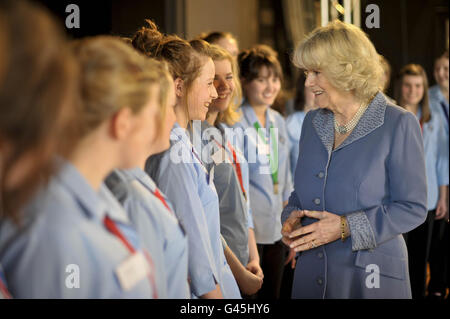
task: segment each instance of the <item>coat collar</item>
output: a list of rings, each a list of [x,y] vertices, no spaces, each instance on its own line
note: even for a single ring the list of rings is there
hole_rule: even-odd
[[[354,129],[342,144],[334,150],[338,150],[362,138],[370,133],[377,128],[383,125],[386,106],[386,97],[380,92],[378,92],[371,102]],[[312,121],[314,127],[321,141],[329,153],[333,150],[334,138],[334,114],[330,111],[326,109],[320,109],[315,114]]]

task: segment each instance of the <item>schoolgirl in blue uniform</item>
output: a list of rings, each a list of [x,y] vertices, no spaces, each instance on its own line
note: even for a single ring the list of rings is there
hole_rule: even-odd
[[[246,159],[249,164],[250,178],[250,189],[249,194],[254,224],[255,235],[264,276],[264,283],[259,293],[260,297],[269,298],[279,298],[279,294],[286,252],[286,248],[281,241],[281,213],[287,201],[292,190],[292,181],[289,160],[289,145],[285,121],[281,115],[270,108],[280,90],[282,74],[281,67],[273,50],[266,46],[261,45],[248,50],[241,52],[238,57],[242,87],[245,99],[241,107],[243,115],[241,121],[234,127],[240,127],[245,130],[244,146]]]
[[[249,188],[248,165],[236,140],[240,136],[233,136],[234,130],[231,126],[237,122],[240,116],[237,110],[238,106],[233,102],[241,100],[241,90],[239,82],[239,76],[236,63],[232,56],[224,49],[212,44],[211,50],[215,68],[215,75],[214,84],[218,93],[218,97],[210,106],[207,116],[207,121],[202,122],[201,131],[203,146],[209,148],[209,152],[202,152],[209,171],[214,169],[214,182],[219,198],[221,232],[231,250],[239,260],[241,265],[245,267],[241,275],[237,275],[239,269],[232,269],[235,274],[235,278],[247,277],[247,280],[238,283],[242,292],[247,295],[252,295],[261,287],[263,274],[259,264],[259,258],[253,228],[253,223],[248,195]]]
[[[80,89],[79,138],[72,151],[66,158],[61,157],[57,159],[61,169],[26,207],[20,226],[8,220],[0,224],[0,259],[5,272],[11,294],[16,298],[152,298],[165,297],[165,291],[159,287],[154,259],[148,252],[149,244],[131,223],[126,213],[102,182],[113,168],[134,168],[146,155],[146,148],[155,134],[154,124],[158,110],[158,102],[155,96],[159,81],[158,74],[152,71],[157,62],[146,59],[118,39],[109,37],[86,38],[75,43],[72,49],[80,65],[81,72]]]
[[[431,113],[428,91],[427,77],[423,68],[416,64],[408,64],[401,69],[399,76],[399,84],[396,99],[401,106],[415,114],[420,124],[422,131],[425,159],[425,164],[427,180],[428,214],[426,221],[415,229],[407,233],[407,239],[409,267],[412,294],[413,298],[424,298],[426,294],[426,271],[432,236],[434,219],[438,215],[445,215],[447,210],[447,190],[449,182],[449,155],[444,126],[441,120],[435,113]]]
[[[9,265],[2,264],[2,256],[6,245],[2,238],[2,225],[8,222],[20,224],[22,219],[22,209],[38,189],[42,179],[46,179],[56,171],[52,161],[53,154],[57,148],[63,153],[62,145],[70,143],[72,130],[71,126],[74,116],[74,95],[78,78],[75,60],[68,49],[66,40],[54,19],[43,9],[36,4],[23,1],[3,1],[0,5],[0,162],[0,298],[17,297],[9,291],[12,272]]]
[[[105,181],[106,185],[125,208],[133,225],[141,232],[149,237],[149,241],[152,245],[150,252],[154,258],[155,264],[159,264],[164,269],[160,273],[160,279],[167,287],[167,297],[171,299],[176,298],[190,298],[190,293],[187,274],[188,266],[187,238],[176,217],[169,201],[143,169],[145,163],[145,159],[140,166],[129,170],[114,170]],[[159,120],[157,125],[159,134],[156,135],[152,144],[148,149],[148,155],[159,153],[167,149],[170,145],[169,139],[170,131],[175,121],[173,106],[175,102],[175,97],[173,81],[169,73],[161,68],[159,71],[160,75],[160,85],[159,98],[161,106]]]
[[[187,42],[175,36],[163,36],[157,29],[156,25],[149,21],[150,26],[140,30],[133,40],[133,45],[148,55],[163,59],[169,63],[174,82],[177,99],[175,111],[177,121],[172,129],[170,149],[162,154],[150,157],[147,161],[145,170],[155,181],[158,186],[172,203],[176,215],[187,234],[188,240],[189,261],[188,269],[191,292],[193,297],[210,298],[240,298],[238,286],[225,259],[222,242],[220,236],[219,207],[217,194],[210,175],[202,162],[198,152],[192,144],[186,131],[192,120],[204,120],[210,103],[218,96],[213,84],[214,74],[214,64],[209,57],[196,53]]]

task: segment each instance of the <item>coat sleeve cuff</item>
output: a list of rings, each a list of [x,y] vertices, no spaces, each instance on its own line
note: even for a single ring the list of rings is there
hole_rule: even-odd
[[[363,211],[359,211],[346,215],[347,220],[350,230],[350,234],[352,242],[352,250],[355,251],[375,248],[377,246],[375,236],[370,223],[366,215]]]
[[[301,210],[301,209],[295,206],[291,206],[287,205],[283,210],[281,216],[281,224],[283,225],[284,223],[289,217],[292,211],[297,210]]]

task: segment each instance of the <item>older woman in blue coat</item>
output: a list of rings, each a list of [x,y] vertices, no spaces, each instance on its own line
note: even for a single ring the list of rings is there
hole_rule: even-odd
[[[294,278],[292,298],[412,298],[408,273],[408,254],[402,234],[415,228],[424,222],[427,214],[427,193],[423,146],[419,123],[414,115],[389,102],[379,90],[382,71],[376,50],[368,38],[358,27],[336,21],[315,30],[296,49],[294,59],[295,64],[305,70],[307,75],[306,85],[315,93],[315,103],[320,109],[308,113],[304,121],[299,146],[299,156],[295,174],[295,188],[282,215],[283,231],[283,241],[300,254],[298,258]]]

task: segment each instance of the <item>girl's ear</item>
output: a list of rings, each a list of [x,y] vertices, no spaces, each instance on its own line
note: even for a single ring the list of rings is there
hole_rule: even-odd
[[[177,97],[182,97],[184,95],[185,91],[184,82],[181,78],[177,77],[174,81],[175,93]]]
[[[126,138],[131,130],[132,126],[132,122],[133,116],[131,109],[128,107],[124,107],[119,110],[111,117],[110,124],[110,132],[112,137],[117,140],[122,140]]]

